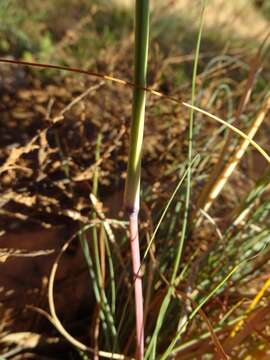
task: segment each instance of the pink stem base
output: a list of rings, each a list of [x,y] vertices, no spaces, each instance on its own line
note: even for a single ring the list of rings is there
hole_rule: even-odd
[[[143,360],[144,352],[144,326],[143,303],[142,277],[140,273],[140,269],[141,265],[140,258],[139,237],[138,230],[138,211],[129,213],[129,222],[130,236],[131,250],[133,273],[134,277],[135,299],[135,304],[136,326],[136,360]]]

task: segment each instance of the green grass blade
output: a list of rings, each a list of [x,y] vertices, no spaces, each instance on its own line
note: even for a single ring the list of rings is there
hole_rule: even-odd
[[[189,209],[191,193],[191,182],[192,168],[191,168],[193,148],[193,131],[194,115],[194,111],[190,111],[190,117],[188,139],[188,160],[187,183],[187,189],[186,193],[184,215],[182,229],[175,260],[174,264],[173,271],[171,278],[171,287],[169,288],[161,306],[154,332],[151,338],[146,354],[146,359],[155,360],[156,356],[156,351],[157,341],[159,334],[161,328],[172,297],[173,288],[177,275],[179,268],[182,255],[183,247],[187,229]],[[203,1],[202,6],[200,18],[200,22],[195,55],[193,71],[191,101],[193,105],[195,103],[196,87],[196,80],[200,48],[203,26],[204,21],[205,5],[205,1]]]

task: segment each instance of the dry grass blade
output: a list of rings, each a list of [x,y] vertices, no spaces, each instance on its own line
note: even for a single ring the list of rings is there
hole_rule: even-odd
[[[224,341],[223,346],[224,350],[229,354],[231,354],[232,350],[236,348],[242,342],[256,329],[256,330],[263,329],[268,323],[269,325],[269,313],[270,307],[268,306],[266,307],[262,307],[256,310],[252,313],[251,313],[242,329],[233,337],[230,336]],[[219,360],[219,358],[215,356],[214,360]]]
[[[21,249],[4,248],[0,248],[0,263],[6,262],[10,257],[29,257],[46,256],[51,254],[55,251],[54,249],[42,250],[35,251],[31,252],[27,252],[29,251]]]
[[[17,219],[19,220],[26,221],[30,218],[28,216],[22,213],[18,212],[11,211],[0,209],[0,215],[2,215],[12,219]],[[51,224],[43,221],[37,220],[39,219],[30,219],[34,222],[33,223],[40,225],[45,228],[50,228],[51,226]]]
[[[199,309],[198,313],[199,313],[201,317],[204,321],[209,331],[211,337],[215,346],[215,349],[219,358],[219,359],[228,360],[229,358],[223,348],[208,318],[205,313],[202,309]],[[183,297],[186,301],[190,301],[195,309],[197,305],[192,299],[192,298],[181,292],[177,290],[175,290],[177,294],[181,299],[181,301]]]
[[[133,82],[125,80],[108,75],[92,71],[85,70],[78,68],[49,64],[40,63],[32,62],[17,60],[13,60],[0,58],[0,63],[3,63],[17,65],[21,65],[46,69],[53,69],[60,70],[77,73],[86,75],[98,78],[115,83],[120,85],[143,90],[158,97],[166,99],[179,104],[181,103],[180,100],[172,96],[166,95],[161,92],[156,90],[149,87],[135,85]]]
[[[197,111],[220,123],[226,126],[232,130],[240,136],[249,142],[265,159],[269,164],[270,162],[270,157],[264,149],[242,131],[236,127],[230,124],[218,117],[198,107],[191,105],[187,103],[183,102],[183,105],[189,108],[192,108]]]
[[[241,160],[245,153],[250,143],[250,139],[253,139],[264,120],[270,107],[270,97],[268,97],[255,119],[251,125],[247,133],[247,138],[244,138],[236,148],[228,160],[225,166],[216,181],[212,186],[211,190],[209,192],[207,197],[204,201],[200,203],[200,208],[207,212],[224,187],[234,170]]]
[[[65,108],[60,111],[60,114],[52,119],[52,122],[55,123],[59,121],[64,119],[64,114],[69,111],[77,104],[80,102],[91,93],[92,93],[97,90],[105,84],[104,80],[103,82],[102,80],[99,84],[92,86],[85,91],[70,102]]]
[[[236,324],[232,332],[231,333],[231,337],[234,337],[239,331],[243,325],[245,321],[245,319],[255,308],[270,286],[270,278],[268,278],[261,289],[254,298],[253,300],[247,309],[245,313],[245,318],[240,321]]]
[[[91,193],[90,195],[90,199],[92,203],[95,210],[99,217],[103,222],[104,227],[111,242],[111,243],[115,244],[116,242],[115,237],[109,223],[108,222],[102,208],[102,205],[95,196],[95,195]]]
[[[218,225],[214,219],[214,218],[211,217],[207,212],[202,209],[200,209],[200,211],[202,215],[203,216],[204,216],[207,221],[212,225],[217,235],[220,240],[223,240],[223,236],[221,230],[220,230]]]

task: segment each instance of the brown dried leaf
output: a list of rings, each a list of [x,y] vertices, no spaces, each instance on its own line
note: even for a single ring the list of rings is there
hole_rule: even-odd
[[[75,221],[79,221],[83,223],[89,223],[89,219],[86,217],[80,214],[80,212],[70,209],[65,209],[60,212],[60,214],[62,214],[74,220]]]
[[[5,200],[11,201],[11,200],[21,204],[23,204],[30,207],[36,204],[36,196],[29,196],[25,194],[21,194],[11,191],[8,192],[3,194],[2,197]]]
[[[259,308],[256,310],[250,315],[242,329],[233,337],[229,336],[224,342],[222,345],[226,353],[230,354],[234,348],[235,348],[241,344],[246,338],[252,334],[255,330],[262,329],[269,323],[269,314],[270,306],[266,306],[268,307],[263,307]],[[220,358],[216,357],[213,359],[217,360]]]
[[[29,332],[19,332],[15,333],[12,333],[5,336],[1,339],[1,343],[12,343],[21,346],[29,348],[35,348],[39,342],[41,338],[41,335],[35,333]]]
[[[0,168],[0,174],[1,174],[6,171],[13,167],[18,159],[24,154],[26,154],[38,148],[38,147],[35,143],[39,135],[39,134],[30,139],[32,140],[24,146],[15,148],[12,149],[6,161]]]
[[[21,249],[4,248],[0,248],[0,262],[2,263],[6,262],[8,258],[13,257],[30,257],[45,256],[49,255],[55,251],[54,249],[42,250],[35,251],[29,252],[27,250]]]
[[[16,109],[12,111],[12,114],[13,118],[20,120],[28,119],[30,118],[32,118],[36,115],[32,112],[28,112],[24,110],[22,112],[22,109]]]

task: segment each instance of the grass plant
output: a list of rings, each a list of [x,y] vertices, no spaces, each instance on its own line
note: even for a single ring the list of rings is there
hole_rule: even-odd
[[[56,117],[47,117],[52,121],[21,146],[5,150],[9,157],[0,164],[0,176],[18,171],[18,180],[35,151],[54,133],[56,145],[45,172],[60,161],[60,168],[55,181],[67,199],[68,209],[61,208],[61,216],[68,213],[77,229],[62,248],[53,265],[48,283],[49,313],[39,309],[34,309],[46,317],[59,332],[80,354],[82,358],[131,360],[202,359],[223,359],[248,357],[251,347],[261,350],[269,336],[266,297],[269,290],[268,267],[270,259],[269,202],[269,168],[256,182],[252,177],[248,180],[245,168],[256,151],[266,164],[270,164],[269,147],[265,138],[263,147],[258,144],[268,128],[269,92],[265,85],[267,81],[260,75],[258,58],[249,68],[245,56],[238,53],[224,54],[210,59],[201,53],[205,42],[201,42],[207,1],[201,1],[197,40],[195,52],[186,56],[194,62],[181,70],[186,76],[175,75],[172,79],[166,79],[166,70],[171,76],[183,59],[171,55],[167,43],[165,56],[160,50],[156,37],[149,45],[149,0],[137,0],[134,17],[135,27],[134,56],[128,56],[133,45],[129,31],[124,45],[127,57],[114,53],[122,31],[112,34],[109,27],[102,27],[103,12],[89,14],[101,22],[96,25],[90,24],[88,17],[81,27],[74,27],[75,38],[85,26],[89,27],[83,38],[94,28],[96,40],[101,36],[98,50],[112,41],[113,60],[106,64],[106,53],[97,62],[97,69],[83,70],[77,67],[4,59],[0,62],[43,68],[47,71],[60,70],[86,75],[101,81],[70,102]],[[80,270],[84,273],[88,269],[91,309],[83,319],[90,325],[86,335],[76,331],[58,316],[55,301],[58,289],[56,273],[72,241],[77,239],[80,243],[85,262]],[[113,192],[126,175],[124,203],[129,222],[110,218],[104,194]],[[72,151],[66,144],[68,137],[61,127],[68,121],[69,113],[76,119],[76,142],[81,131],[90,124],[90,140],[84,135],[80,150]],[[134,64],[133,81],[125,81],[114,75],[104,75],[101,71],[110,74],[119,72],[114,67],[117,58],[127,61],[126,78],[131,77],[129,65]],[[154,35],[161,36],[163,27],[155,28],[163,15],[164,7],[153,15]],[[131,128],[129,107],[124,104],[129,88],[133,93]],[[106,95],[103,85],[111,82],[119,86],[109,88],[112,94]],[[201,212],[206,221],[196,222],[199,213],[196,204],[203,208]],[[86,98],[92,90],[101,92],[94,99]],[[20,188],[12,193],[12,200],[20,199]],[[149,99],[145,124],[146,93],[150,94]],[[129,152],[127,173],[125,167],[127,148]],[[72,57],[65,62],[73,65],[77,61]],[[49,53],[54,47],[53,36],[49,45]],[[86,113],[88,103],[95,111]],[[150,89],[147,84],[147,72],[152,84]],[[114,127],[105,122],[109,119],[115,121]],[[144,136],[146,156],[142,158]],[[102,114],[96,110],[98,106],[104,106]],[[132,280],[130,276],[130,253],[132,264]],[[59,201],[59,207],[65,207],[65,201]],[[113,206],[121,201],[119,194]],[[27,99],[30,95],[22,93],[22,98]],[[226,184],[226,191],[217,197]],[[150,45],[150,60],[148,65],[148,49]],[[124,135],[130,131],[129,142]],[[232,138],[234,147],[227,145]],[[230,185],[235,179],[237,186]],[[141,173],[142,161],[145,169]]]
[[[140,195],[140,184],[141,164],[143,140],[145,111],[146,93],[144,89],[147,83],[147,65],[148,53],[149,31],[149,19],[150,13],[149,4],[149,0],[137,0],[135,14],[135,43],[134,66],[134,82],[135,86],[133,94],[133,108],[128,167],[124,202],[129,218],[129,224],[131,252],[133,271],[135,295],[136,331],[137,346],[136,347],[136,360],[142,360],[144,356],[144,326],[143,303],[143,296],[141,268],[140,255],[139,232],[138,222]]]

